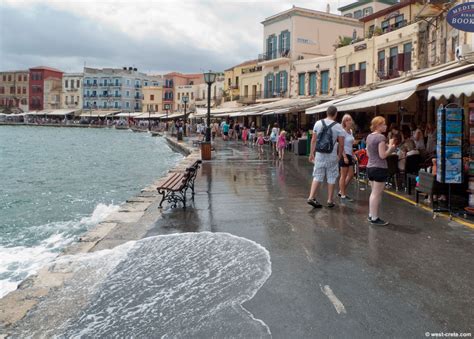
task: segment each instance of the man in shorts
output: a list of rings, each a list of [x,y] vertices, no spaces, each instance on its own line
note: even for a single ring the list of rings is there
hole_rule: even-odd
[[[323,206],[316,200],[316,196],[318,189],[320,183],[327,181],[328,189],[327,207],[331,208],[335,206],[333,197],[334,195],[335,184],[339,175],[338,163],[343,154],[344,140],[344,131],[341,125],[335,121],[337,117],[337,108],[334,106],[330,106],[327,110],[327,117],[316,122],[313,129],[313,133],[311,141],[311,152],[309,158],[309,162],[314,162],[313,177],[310,193],[307,203],[316,208],[320,208]],[[323,153],[315,151],[318,140],[318,135],[322,133],[324,126],[324,124],[329,127],[329,125],[332,132],[333,149],[331,153]]]

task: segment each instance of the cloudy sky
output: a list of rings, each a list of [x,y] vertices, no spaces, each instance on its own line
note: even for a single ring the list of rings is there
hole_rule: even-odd
[[[118,0],[0,0],[0,70],[26,69],[38,65],[47,65],[68,72],[80,72],[85,64],[90,67],[112,67],[133,66],[144,72],[153,73],[162,73],[170,71],[191,72],[200,72],[204,70],[223,70],[248,59],[255,59],[263,48],[263,27],[261,23],[265,18],[295,6],[325,11],[328,2],[333,13],[338,13],[337,8],[356,0],[278,1],[265,0],[255,1],[205,0]]]

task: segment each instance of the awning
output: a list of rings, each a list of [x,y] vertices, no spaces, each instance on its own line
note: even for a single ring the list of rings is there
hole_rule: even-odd
[[[115,117],[128,117],[126,118],[130,117],[133,118],[139,116],[143,114],[143,112],[135,112],[131,113],[123,112],[121,113],[119,113],[114,116]]]
[[[120,111],[108,111],[95,110],[91,111],[85,111],[79,116],[82,117],[105,117],[120,113]]]
[[[56,116],[63,116],[72,114],[76,112],[78,110],[76,109],[58,109],[56,110],[45,110],[36,112],[35,115],[39,115]]]
[[[157,119],[166,118],[167,113],[155,113],[153,114],[143,113],[136,117],[136,119]]]
[[[474,74],[469,74],[469,75],[433,85],[428,88],[429,92],[428,97],[428,101],[432,98],[439,99],[442,97],[448,98],[452,96],[459,97],[463,94],[467,96],[470,96],[474,94]]]
[[[339,111],[346,111],[367,108],[389,103],[406,100],[415,93],[420,85],[435,81],[440,78],[458,73],[469,71],[474,68],[474,65],[466,65],[459,67],[437,72],[433,75],[421,77],[416,79],[406,81],[398,84],[380,88],[356,95],[349,99],[340,102],[335,105]]]
[[[306,109],[306,114],[313,114],[326,112],[328,107],[335,104],[353,97],[354,96],[346,96],[342,97],[328,101],[324,103],[314,106],[310,108]]]

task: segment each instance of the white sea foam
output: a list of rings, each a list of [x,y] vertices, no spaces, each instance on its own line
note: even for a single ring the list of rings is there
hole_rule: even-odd
[[[35,246],[31,247],[22,246],[0,247],[0,298],[17,288],[18,284],[27,277],[36,273],[38,269],[51,262],[58,256],[61,250],[76,240],[72,230],[87,229],[103,221],[109,214],[118,210],[120,206],[112,205],[98,204],[90,217],[85,217],[78,221],[56,222],[31,227],[40,232],[54,232],[52,235]]]
[[[271,337],[270,330],[264,322],[255,318],[240,305],[251,299],[272,273],[269,251],[254,242],[228,234],[203,232],[151,237],[135,242],[130,242],[110,250],[91,253],[83,255],[58,258],[53,266],[55,271],[75,272],[73,276],[62,289],[55,290],[29,314],[15,331],[17,336],[107,337]]]

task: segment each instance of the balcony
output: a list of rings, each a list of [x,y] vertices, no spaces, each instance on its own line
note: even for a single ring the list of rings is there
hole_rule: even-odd
[[[256,66],[254,67],[242,69],[242,74],[247,74],[261,71],[262,70],[262,66]]]
[[[258,58],[259,66],[276,66],[280,64],[288,62],[288,61],[291,57],[291,51],[289,50],[281,51],[277,50],[273,50],[263,54],[259,54]]]
[[[108,86],[113,87],[120,87],[123,85],[120,83],[111,83],[109,84],[108,85]]]
[[[139,84],[135,84],[135,88],[140,88],[143,86]]]
[[[239,103],[246,104],[251,104],[256,102],[256,100],[261,99],[262,99],[262,93],[260,92],[258,92],[252,95],[247,95],[239,96],[241,97],[237,100]]]

